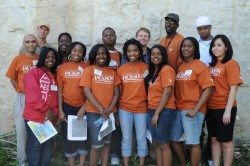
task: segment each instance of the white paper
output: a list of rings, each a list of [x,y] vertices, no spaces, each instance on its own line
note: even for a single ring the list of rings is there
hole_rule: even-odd
[[[85,70],[80,66],[78,67],[78,71],[82,72],[81,73]]]
[[[78,116],[72,115],[68,115],[68,123],[67,128],[68,130],[67,135],[67,139],[70,140],[76,140],[80,141],[87,140],[87,119],[85,115],[82,119],[78,120],[77,117]]]
[[[146,133],[146,137],[152,144],[152,137],[151,133],[149,129],[147,129]]]
[[[58,89],[57,85],[51,85],[51,91],[58,91]]]
[[[47,119],[44,124],[36,122],[30,121],[27,122],[28,126],[29,126],[36,137],[41,144],[43,143],[52,137],[57,134],[57,132],[52,123],[48,120]]]
[[[144,79],[149,73],[149,71],[147,69],[143,74]]]
[[[111,59],[109,65],[111,67],[116,67],[117,66],[117,62],[116,61]]]
[[[102,125],[99,133],[98,138],[99,141],[107,135],[116,129],[115,124],[114,114],[112,112],[109,116],[109,118],[104,121]]]
[[[180,141],[185,141],[186,140],[185,133],[183,133],[179,140]]]
[[[190,76],[192,74],[192,70],[186,70],[185,73],[185,75]]]
[[[97,75],[102,76],[102,71],[97,69],[94,69],[94,74]]]
[[[32,62],[34,67],[38,62],[38,60],[33,60]]]

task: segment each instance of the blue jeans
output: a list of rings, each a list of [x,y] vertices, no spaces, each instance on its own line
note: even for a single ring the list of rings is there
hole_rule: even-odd
[[[137,145],[138,156],[143,157],[147,155],[148,153],[147,143],[146,139],[147,119],[147,113],[132,113],[121,109],[120,108],[118,112],[119,114],[120,124],[122,132],[122,155],[123,157],[127,157],[132,155],[132,141],[133,129],[133,125],[135,125],[135,129]]]
[[[27,123],[29,121],[25,121],[26,130],[28,138],[27,147],[27,157],[28,165],[31,166],[42,166],[40,165],[46,166],[50,166],[51,164],[51,145],[52,139],[50,139],[45,142],[41,144],[40,143],[30,128]]]
[[[179,140],[184,131],[186,139],[186,144],[189,145],[196,145],[200,143],[200,137],[202,128],[202,124],[204,119],[204,117],[203,113],[199,112],[193,117],[187,117],[186,114],[189,111],[187,110],[181,110],[183,111],[178,111],[177,114],[173,127],[171,134],[172,138],[170,139],[179,142]]]
[[[112,132],[110,133],[100,140],[98,140],[98,136],[102,125],[98,126],[98,127],[94,125],[94,122],[101,117],[100,114],[89,112],[87,112],[87,125],[89,130],[92,146],[92,148],[101,148],[105,145],[103,144],[110,144],[112,135]]]
[[[148,127],[152,136],[152,138],[153,140],[159,142],[157,143],[167,144],[170,142],[171,136],[172,124],[173,124],[176,117],[176,113],[177,111],[175,109],[165,108],[160,112],[159,117],[157,123],[157,127],[156,127],[151,124],[152,118],[154,116],[155,110],[150,110],[149,108],[147,116]]]

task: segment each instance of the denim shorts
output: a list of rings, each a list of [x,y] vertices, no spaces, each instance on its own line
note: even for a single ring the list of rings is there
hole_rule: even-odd
[[[101,117],[100,114],[89,112],[87,114],[87,125],[89,130],[92,146],[92,148],[101,148],[105,145],[103,144],[110,144],[112,135],[112,132],[104,137],[104,138],[99,141],[98,138],[99,133],[101,128],[101,125],[98,127],[94,125],[94,122],[100,118]]]
[[[189,110],[185,110],[181,111],[177,111],[176,119],[175,120],[171,133],[171,140],[173,140],[179,142],[180,139],[183,133],[185,133],[186,140],[186,144],[191,145],[195,145],[200,143],[200,138],[202,127],[203,122],[204,118],[204,114],[202,112],[198,112],[194,117],[187,117],[186,114],[188,111]]]
[[[155,110],[148,110],[147,119],[148,128],[150,131],[153,140],[163,144],[167,144],[170,142],[171,136],[172,124],[173,124],[176,117],[176,113],[177,111],[175,109],[165,108],[160,112],[159,117],[157,123],[157,127],[156,127],[151,124],[152,118],[154,116]]]
[[[89,146],[88,141],[72,141],[67,139],[67,122],[63,121],[61,124],[63,137],[64,150],[66,158],[67,157],[72,157],[78,155],[76,154],[80,154],[83,155],[88,154]],[[76,107],[69,105],[65,103],[63,103],[62,107],[66,117],[67,119],[68,115],[77,115],[78,111],[79,111],[80,107]]]

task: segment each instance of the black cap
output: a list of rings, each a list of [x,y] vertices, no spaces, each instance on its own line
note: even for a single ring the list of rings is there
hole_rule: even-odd
[[[167,19],[169,18],[172,19],[178,23],[179,23],[179,16],[177,14],[173,13],[168,13],[166,17],[164,18]]]

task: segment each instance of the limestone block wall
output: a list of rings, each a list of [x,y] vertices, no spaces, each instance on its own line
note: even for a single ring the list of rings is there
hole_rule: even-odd
[[[1,91],[0,100],[0,133],[4,133],[13,129],[15,117],[14,108],[15,93],[9,81],[5,76],[8,67],[13,57],[17,55],[24,35],[30,33],[36,34],[36,29],[37,25],[43,22],[50,24],[51,30],[48,38],[48,42],[53,43],[57,48],[57,38],[60,33],[65,32],[69,32],[73,37],[73,41],[80,41],[87,45],[88,50],[95,44],[101,42],[101,33],[104,28],[108,26],[112,27],[116,30],[117,36],[117,48],[121,50],[123,43],[128,39],[135,36],[136,30],[141,27],[147,27],[151,32],[151,37],[150,46],[159,43],[159,41],[166,33],[164,27],[164,18],[168,12],[173,12],[179,14],[180,18],[180,25],[178,32],[186,36],[198,36],[194,23],[196,18],[203,15],[209,16],[213,22],[212,35],[224,33],[229,37],[232,43],[235,52],[234,57],[240,64],[241,68],[241,72],[244,79],[244,85],[239,88],[238,99],[238,115],[239,119],[236,123],[235,138],[239,140],[250,140],[250,132],[249,128],[250,124],[250,115],[249,111],[250,107],[250,90],[249,86],[250,82],[250,60],[249,56],[250,50],[249,43],[250,45],[250,22],[250,1],[246,0],[212,0],[208,1],[204,0],[197,1],[193,0],[184,1],[180,0],[79,0],[0,0],[0,58],[0,87]]]

